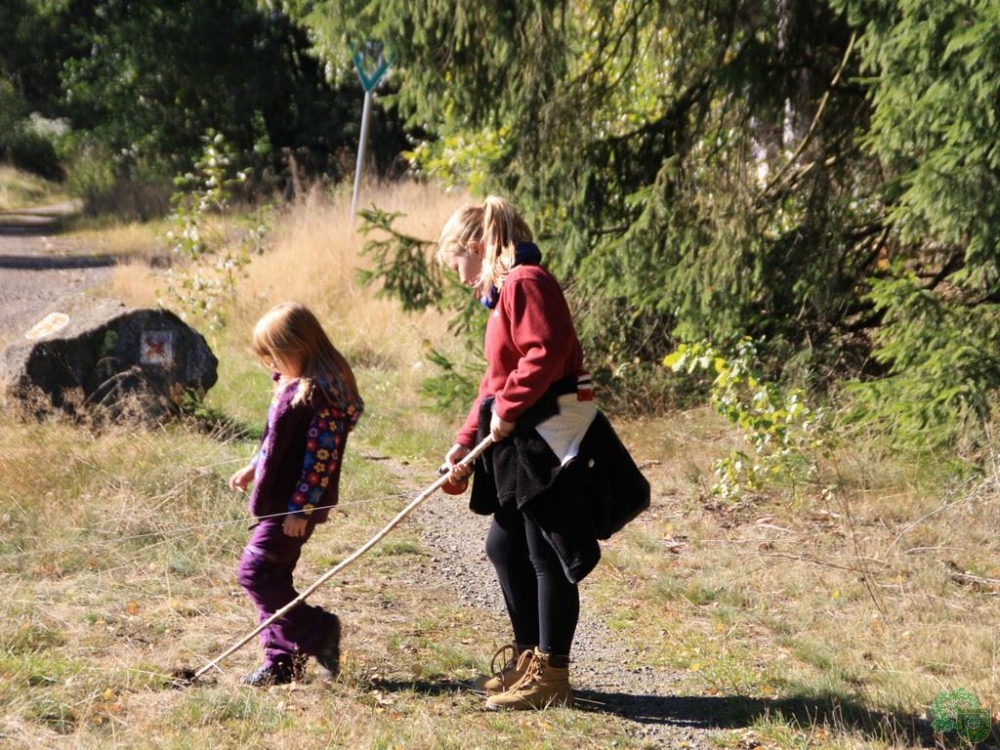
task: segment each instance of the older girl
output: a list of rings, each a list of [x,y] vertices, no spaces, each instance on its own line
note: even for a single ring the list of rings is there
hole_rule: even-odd
[[[541,254],[527,225],[508,200],[491,195],[480,205],[469,205],[457,211],[443,229],[439,243],[438,260],[458,274],[462,282],[475,288],[490,313],[485,339],[486,371],[480,383],[478,396],[444,461],[452,467],[452,482],[460,482],[469,472],[455,466],[488,430],[496,442],[485,463],[492,470],[477,474],[473,490],[473,510],[494,515],[486,540],[487,555],[495,568],[513,629],[515,643],[497,652],[510,654],[501,671],[479,684],[486,692],[488,709],[518,709],[570,704],[572,697],[568,674],[569,656],[579,614],[579,596],[576,583],[567,577],[561,560],[536,518],[520,501],[530,489],[517,485],[522,473],[515,465],[503,465],[502,443],[517,428],[537,437],[537,421],[519,422],[546,397],[566,396],[555,409],[578,435],[593,417],[592,398],[581,349],[563,292],[554,277],[540,265]],[[478,504],[476,490],[482,490],[481,481],[489,484],[491,500]]]

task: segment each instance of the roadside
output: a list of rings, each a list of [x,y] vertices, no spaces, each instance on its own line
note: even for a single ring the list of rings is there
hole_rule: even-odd
[[[82,293],[109,282],[115,259],[109,255],[95,254],[75,240],[60,235],[61,223],[79,209],[73,201],[51,206],[13,211],[0,212],[0,348],[31,327],[57,300],[70,293]]]

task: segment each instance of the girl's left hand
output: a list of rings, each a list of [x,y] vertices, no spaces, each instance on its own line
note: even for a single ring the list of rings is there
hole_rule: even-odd
[[[508,436],[513,430],[515,426],[513,422],[507,422],[503,420],[494,412],[491,417],[490,432],[494,442],[499,442]]]
[[[284,518],[283,525],[283,530],[284,534],[290,537],[301,537],[305,535],[308,525],[308,521],[306,518],[294,515],[288,515]]]

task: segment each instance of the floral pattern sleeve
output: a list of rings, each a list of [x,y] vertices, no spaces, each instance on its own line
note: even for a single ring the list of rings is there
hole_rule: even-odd
[[[308,428],[303,468],[299,481],[289,500],[288,512],[307,516],[322,503],[327,487],[341,460],[344,438],[357,422],[361,412],[361,406],[352,404],[343,409],[328,406],[315,410]]]

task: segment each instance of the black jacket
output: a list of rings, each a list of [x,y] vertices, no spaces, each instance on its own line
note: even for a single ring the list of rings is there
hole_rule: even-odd
[[[494,445],[476,461],[470,506],[473,511],[486,515],[511,502],[536,522],[557,554],[567,577],[573,583],[580,581],[596,566],[601,554],[598,540],[607,539],[650,505],[650,487],[603,413],[599,411],[586,433],[577,456],[563,466],[535,428],[540,422],[558,413],[557,391],[551,391],[518,418],[513,433],[506,439]],[[492,398],[483,400],[479,416],[479,440],[489,433]]]

